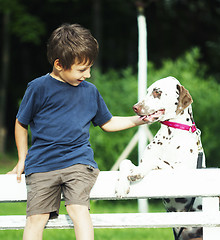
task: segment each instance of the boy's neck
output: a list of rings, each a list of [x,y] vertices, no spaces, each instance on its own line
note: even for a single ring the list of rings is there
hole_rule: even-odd
[[[59,81],[64,82],[59,76],[59,75],[56,70],[57,69],[53,69],[53,70],[50,74],[50,76]]]

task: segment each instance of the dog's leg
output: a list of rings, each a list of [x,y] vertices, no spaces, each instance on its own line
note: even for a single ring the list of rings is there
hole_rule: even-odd
[[[161,169],[156,165],[157,163],[156,159],[154,159],[153,154],[152,154],[145,150],[144,155],[140,162],[138,166],[134,166],[128,175],[128,180],[133,182],[136,181],[143,179],[150,171],[156,169]]]
[[[121,162],[120,167],[118,182],[117,182],[115,191],[116,195],[116,196],[121,198],[125,196],[129,193],[130,189],[130,181],[128,179],[128,175],[132,172],[135,167],[135,166],[131,161],[126,159]]]

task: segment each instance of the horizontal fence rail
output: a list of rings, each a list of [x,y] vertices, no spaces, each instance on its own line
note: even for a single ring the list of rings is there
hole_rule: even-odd
[[[219,239],[220,230],[220,214],[219,210],[220,182],[220,169],[196,169],[192,170],[159,170],[151,171],[143,180],[131,184],[130,192],[124,199],[168,198],[189,197],[203,197],[203,211],[197,212],[141,213],[117,213],[91,214],[93,224],[95,228],[160,228],[187,227],[191,226],[196,227],[203,227],[204,236],[203,237],[204,240],[215,240]],[[24,175],[23,174],[21,183],[16,183],[16,175],[0,175],[0,202],[11,202],[26,201],[26,188]],[[90,196],[92,200],[117,200],[115,193],[115,187],[118,177],[119,171],[102,171],[99,175],[97,181],[92,190]],[[0,216],[0,230],[11,229],[23,229],[25,225],[26,216],[22,215],[9,215],[5,216]],[[49,220],[45,228],[62,229],[73,228],[73,224],[68,215],[60,215],[57,219]]]

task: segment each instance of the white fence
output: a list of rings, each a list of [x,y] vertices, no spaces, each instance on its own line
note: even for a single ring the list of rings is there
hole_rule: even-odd
[[[203,196],[203,211],[199,212],[146,213],[126,213],[92,214],[91,217],[95,228],[161,228],[184,227],[190,226],[199,227],[203,227],[203,240],[219,240],[220,232],[220,216],[219,207],[220,185],[220,169],[196,169],[194,170],[187,170],[153,171],[140,182],[132,184],[130,193],[124,199],[163,198],[194,197]],[[0,207],[2,202],[9,202],[26,201],[26,188],[24,180],[24,176],[22,176],[22,182],[18,184],[15,175],[0,175]],[[115,186],[117,179],[118,171],[108,171],[106,172],[101,172],[94,187],[91,192],[91,199],[96,200],[117,200],[115,193]],[[11,229],[24,229],[26,217],[22,215],[8,215],[6,216],[0,216],[0,230]],[[50,220],[46,226],[46,228],[62,229],[73,228],[73,224],[67,215],[60,215],[58,219]]]

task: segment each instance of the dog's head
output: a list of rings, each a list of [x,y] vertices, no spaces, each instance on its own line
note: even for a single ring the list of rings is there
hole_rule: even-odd
[[[134,105],[133,108],[136,113],[137,114],[150,122],[162,121],[174,118],[176,118],[178,114],[182,113],[193,101],[191,96],[188,91],[184,88],[176,78],[172,77],[168,77],[159,80],[154,83],[148,88],[146,97],[141,101]]]

